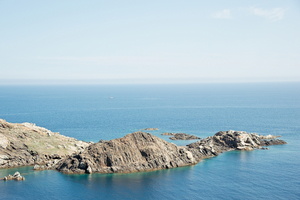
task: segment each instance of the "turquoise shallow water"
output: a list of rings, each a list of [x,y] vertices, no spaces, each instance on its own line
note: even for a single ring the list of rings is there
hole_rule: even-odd
[[[159,134],[166,131],[175,132],[183,132],[196,135],[203,138],[212,135],[221,130],[240,130],[262,134],[272,134],[279,135],[290,144],[278,146],[271,146],[269,151],[258,150],[250,152],[243,152],[233,151],[224,153],[217,157],[205,160],[194,166],[143,173],[121,174],[64,175],[55,171],[34,172],[31,167],[0,170],[1,177],[18,170],[25,175],[26,181],[22,182],[11,181],[7,182],[0,181],[0,199],[63,199],[67,198],[78,199],[86,198],[93,199],[246,199],[300,199],[300,155],[299,151],[300,133],[300,83],[264,83],[262,84],[209,84],[187,85],[125,85],[89,86],[0,86],[0,117],[10,122],[30,122],[78,139],[95,142],[101,139],[113,139],[146,127],[156,127],[160,130],[150,132],[155,135],[180,145],[191,143],[186,141],[172,141]]]

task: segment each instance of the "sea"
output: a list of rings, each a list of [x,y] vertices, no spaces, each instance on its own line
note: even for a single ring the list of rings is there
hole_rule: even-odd
[[[183,84],[105,85],[4,85],[0,86],[0,118],[13,123],[29,122],[61,134],[81,140],[97,142],[102,139],[109,140],[122,137],[130,133],[146,128],[159,128],[149,133],[179,145],[186,145],[196,141],[171,141],[168,136],[160,135],[164,132],[180,132],[194,135],[204,138],[213,135],[219,131],[235,130],[266,135],[278,135],[289,144],[270,146],[269,150],[239,151],[232,151],[223,153],[216,157],[205,159],[193,166],[147,172],[124,174],[101,174],[65,175],[54,170],[44,171],[34,171],[32,166],[8,169],[0,169],[0,178],[18,171],[26,177],[26,181],[0,181],[0,199],[244,199],[287,199],[292,200],[300,198],[300,82],[284,83],[217,83]]]

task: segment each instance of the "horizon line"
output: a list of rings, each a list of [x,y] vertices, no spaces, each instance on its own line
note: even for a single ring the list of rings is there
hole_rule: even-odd
[[[213,84],[240,83],[294,83],[299,83],[300,81],[300,80],[244,80],[240,80],[236,79],[232,80],[233,79],[227,80],[217,80],[219,81],[214,80],[208,81],[210,80],[196,81],[170,81],[172,80],[166,81],[168,80],[162,81],[157,80],[155,81],[147,80],[143,82],[144,81],[141,81],[146,79],[141,79],[129,81],[127,80],[129,79],[107,80],[65,80],[61,79],[57,80],[54,79],[50,80],[16,80],[11,79],[7,80],[0,80],[0,86],[19,85],[75,85],[157,85],[180,84]]]

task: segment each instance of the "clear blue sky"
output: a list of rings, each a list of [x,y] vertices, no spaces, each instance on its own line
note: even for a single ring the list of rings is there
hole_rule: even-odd
[[[205,1],[196,0],[184,1],[170,0],[148,1],[142,0],[102,1],[54,0],[30,1],[0,0],[0,84],[23,83],[162,83],[214,82],[300,81],[300,0],[231,0],[225,1],[221,0]]]

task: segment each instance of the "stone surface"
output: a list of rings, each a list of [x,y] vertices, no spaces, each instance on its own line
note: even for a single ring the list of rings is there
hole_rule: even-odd
[[[181,166],[195,164],[200,160],[194,159],[193,154],[189,152],[187,147],[179,147],[174,144],[169,143],[164,140],[145,132],[136,132],[126,135],[125,137],[91,145],[83,152],[79,154],[75,154],[59,162],[57,169],[58,170],[64,173],[96,173],[94,172],[103,173],[123,173],[154,170],[159,169],[171,168]],[[83,162],[85,165],[79,164]]]
[[[144,128],[146,129],[141,129],[144,130],[149,131],[160,130],[157,128]]]
[[[2,134],[0,134],[0,148],[1,146],[4,150],[9,144],[9,140]]]
[[[52,132],[49,130],[31,123],[15,124],[9,123],[2,119],[0,119],[0,168],[6,168],[23,166],[39,164],[39,165],[44,164],[55,159],[60,159],[64,157],[73,153],[78,152],[85,149],[85,148],[92,143],[89,143],[81,141]]]
[[[5,176],[0,179],[6,181],[8,180],[12,180],[23,181],[25,180],[25,177],[21,176],[22,175],[18,172],[15,172],[13,176],[9,174],[8,176]]]
[[[281,135],[276,136],[272,135],[271,136],[270,134],[265,136],[261,135],[258,137],[261,139],[275,139],[279,137],[281,137]]]
[[[164,132],[166,133],[162,133],[161,135],[172,136],[176,134],[177,133]]]
[[[202,139],[196,136],[192,135],[191,135],[184,133],[177,133],[173,135],[174,136],[169,138],[172,140],[191,140]]]
[[[71,155],[57,163],[56,169],[61,172],[70,174],[73,173],[124,173],[155,170],[171,168],[196,164],[202,159],[217,156],[219,153],[232,150],[240,150],[249,151],[262,148],[260,145],[259,135],[254,133],[253,134],[240,131],[231,131],[220,131],[214,135],[193,143],[186,146],[177,146],[173,143],[169,143],[159,138],[148,133],[140,132],[131,133],[121,138],[103,142],[96,143],[91,145],[86,149],[80,153]]]
[[[187,146],[202,149],[210,149],[214,152],[219,153],[224,151],[235,150],[245,150],[249,151],[250,150],[259,149],[260,145],[259,136],[256,134],[247,133],[242,131],[235,131],[232,130],[228,131],[221,131],[217,133],[213,136],[211,136],[196,142],[189,145]]]
[[[263,146],[277,145],[288,144],[284,141],[279,139],[273,139],[269,140],[260,140],[260,145]]]
[[[269,149],[262,147],[271,145],[286,144],[284,140],[272,139],[278,137],[270,135],[266,136],[260,136],[255,133],[248,133],[241,131],[220,131],[214,135],[190,144],[186,146],[177,146],[164,140],[145,132],[137,132],[126,135],[122,138],[114,139],[109,141],[101,140],[97,143],[89,143],[81,141],[52,132],[44,128],[29,123],[19,124],[12,124],[0,119],[0,168],[4,168],[34,165],[34,170],[56,169],[61,172],[66,173],[124,173],[164,169],[196,164],[202,159],[217,156],[219,153],[232,150],[243,150],[248,151],[256,149]],[[1,179],[5,180],[25,180],[17,173],[13,176],[9,175]],[[177,133],[186,137],[187,134]],[[150,129],[156,130],[154,127]]]

